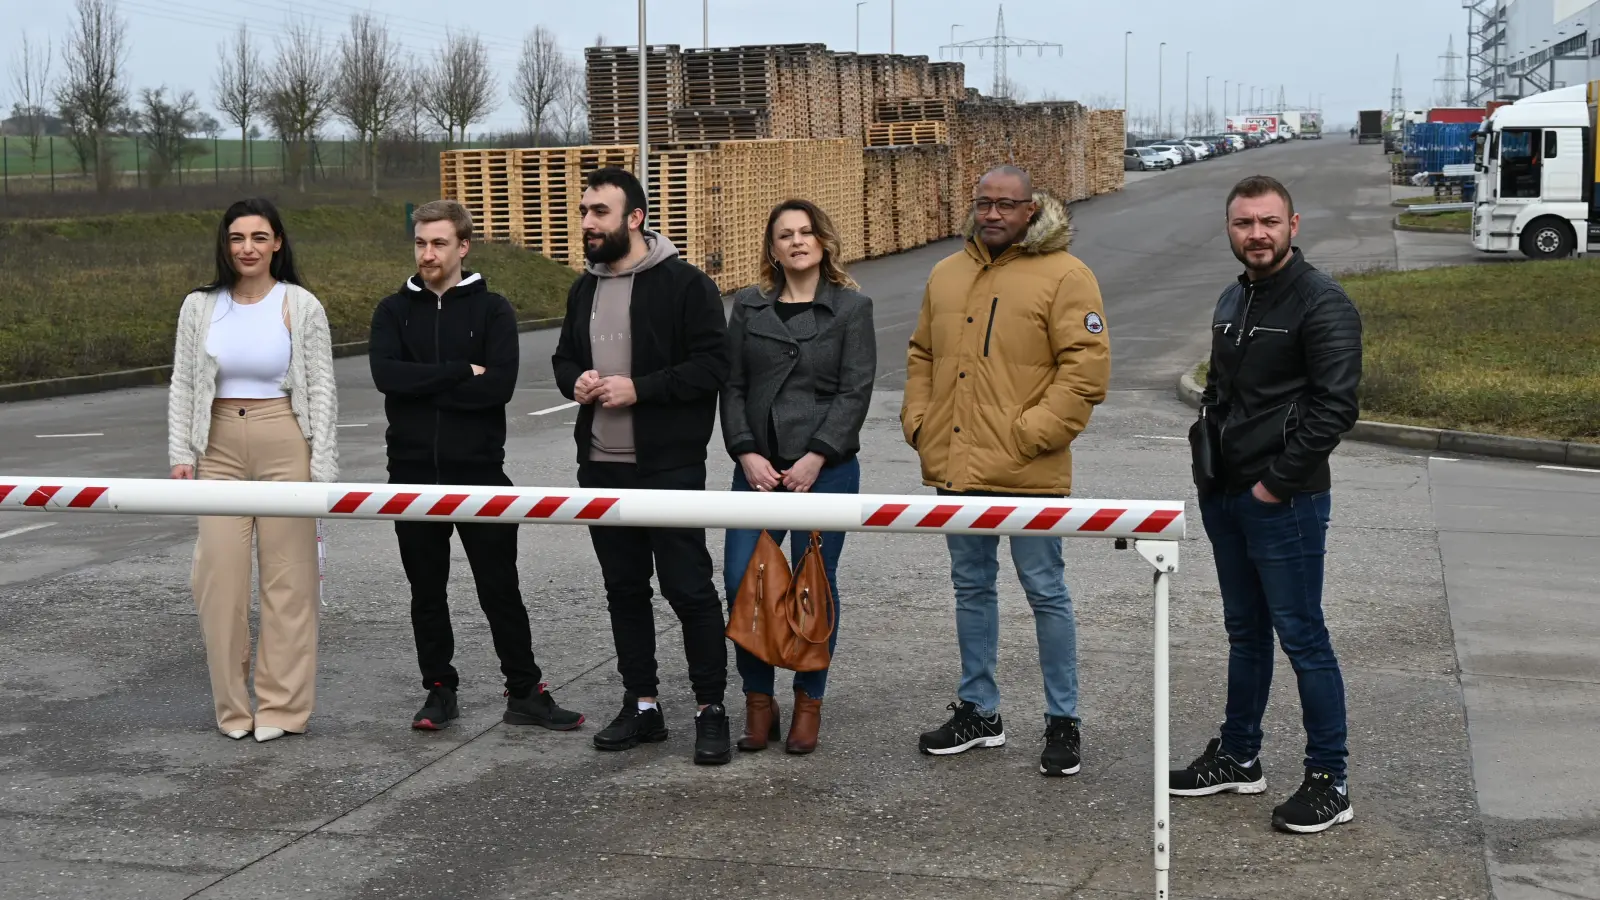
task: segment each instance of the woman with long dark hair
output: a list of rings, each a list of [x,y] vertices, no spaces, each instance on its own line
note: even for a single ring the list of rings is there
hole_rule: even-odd
[[[253,198],[229,206],[218,228],[214,280],[185,297],[179,317],[169,398],[169,457],[172,478],[248,481],[329,482],[337,480],[337,399],[329,325],[322,304],[304,286],[278,212],[268,200]],[[199,525],[191,579],[205,645],[218,729],[237,741],[253,733],[258,743],[305,731],[314,703],[319,587],[316,523],[313,519],[202,516]],[[254,668],[256,699],[253,710],[248,685],[251,669],[250,604],[253,548],[259,570],[260,633]]]
[[[727,449],[736,462],[732,485],[733,491],[857,493],[860,489],[859,440],[875,379],[876,360],[872,305],[840,264],[840,238],[827,214],[807,200],[788,200],[771,211],[764,236],[760,285],[746,288],[736,296],[728,328],[731,374],[721,396],[721,418]],[[775,669],[736,644],[734,652],[746,695],[746,728],[737,746],[744,751],[762,750],[779,734],[781,717],[774,698]],[[827,670],[795,673],[795,707],[785,748],[792,753],[809,753],[816,748]],[[760,535],[760,530],[730,530],[726,537],[724,575],[728,604],[732,606]],[[830,654],[836,644],[839,614],[837,566],[844,542],[844,532],[823,533],[820,547],[833,596],[835,626],[829,640]],[[791,560],[797,564],[810,540],[808,534],[791,535]],[[770,531],[781,545],[785,533]]]

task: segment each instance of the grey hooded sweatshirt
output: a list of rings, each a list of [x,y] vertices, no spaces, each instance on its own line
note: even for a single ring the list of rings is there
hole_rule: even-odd
[[[678,256],[678,250],[668,239],[646,228],[642,233],[649,249],[648,256],[634,268],[615,272],[609,264],[591,263],[586,269],[598,278],[589,329],[593,364],[600,377],[619,376],[631,377],[632,347],[630,307],[635,275]],[[632,413],[629,407],[610,409],[595,404],[590,461],[636,463]]]

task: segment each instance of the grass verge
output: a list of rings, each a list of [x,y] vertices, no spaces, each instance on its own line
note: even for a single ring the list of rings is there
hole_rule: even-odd
[[[1600,443],[1600,306],[1593,299],[1600,290],[1600,259],[1454,267],[1405,272],[1375,272],[1346,276],[1340,280],[1361,312],[1364,329],[1364,368],[1360,399],[1363,420],[1548,439]],[[1203,363],[1195,376],[1203,386],[1207,367]]]
[[[75,219],[0,222],[0,339],[0,384],[170,364],[178,310],[186,293],[210,278],[219,210],[190,213],[137,214]],[[402,204],[389,202],[282,210],[302,274],[327,310],[335,342],[365,340],[376,301],[397,289],[415,269]],[[491,289],[507,296],[523,320],[560,316],[574,272],[539,255],[509,246],[479,243],[472,247],[468,267],[484,273]]]
[[[1434,232],[1467,234],[1471,234],[1472,218],[1472,211],[1462,210],[1432,214],[1424,214],[1402,213],[1399,217],[1399,223],[1405,226]]]

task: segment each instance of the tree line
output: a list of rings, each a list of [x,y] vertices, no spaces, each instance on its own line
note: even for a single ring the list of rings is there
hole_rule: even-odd
[[[377,193],[382,146],[419,146],[442,135],[445,145],[467,140],[468,131],[498,109],[498,89],[485,43],[477,33],[451,31],[429,58],[418,59],[393,38],[385,21],[370,12],[356,12],[334,45],[309,23],[290,19],[269,50],[243,25],[220,47],[211,87],[213,105],[239,133],[244,156],[240,176],[249,179],[249,144],[264,126],[283,146],[286,178],[302,192],[315,165],[317,140],[329,127],[341,124],[354,136],[373,192]],[[194,138],[199,134],[217,137],[224,125],[202,109],[194,91],[161,87],[132,90],[128,76],[126,23],[113,0],[75,0],[73,25],[59,51],[60,77],[56,77],[57,51],[52,43],[37,44],[26,33],[9,73],[16,98],[11,122],[21,128],[32,160],[37,162],[49,119],[57,118],[84,174],[95,173],[97,190],[108,192],[118,181],[110,139],[131,136],[150,152],[143,164],[153,187],[205,150]],[[573,144],[587,140],[588,105],[582,65],[564,56],[552,31],[540,25],[525,37],[506,91],[523,116],[527,142]]]

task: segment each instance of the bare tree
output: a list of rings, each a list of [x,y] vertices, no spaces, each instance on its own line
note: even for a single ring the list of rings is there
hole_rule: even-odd
[[[109,139],[113,124],[127,117],[128,91],[123,78],[127,52],[125,23],[118,14],[115,0],[76,0],[77,21],[63,51],[67,79],[58,87],[56,98],[65,113],[68,109],[79,125],[79,135],[85,146],[80,150],[80,163],[86,156],[95,162],[98,190],[108,192],[116,180]]]
[[[241,24],[235,37],[229,44],[219,47],[219,68],[214,83],[217,106],[239,130],[241,137],[241,179],[246,182],[251,181],[252,173],[249,132],[253,118],[259,114],[264,92],[262,67],[259,53],[252,43],[246,25]]]
[[[511,94],[521,108],[530,131],[533,145],[539,146],[547,117],[563,89],[569,63],[562,54],[552,31],[541,25],[525,38],[515,77],[511,86]]]
[[[265,93],[263,107],[265,116],[289,151],[288,174],[295,182],[299,191],[304,192],[312,142],[329,115],[333,99],[335,68],[331,54],[325,50],[319,33],[304,22],[291,22],[287,27],[287,36],[277,41],[278,58],[264,80]]]
[[[556,106],[556,120],[560,128],[563,142],[569,146],[586,143],[589,137],[588,126],[589,108],[584,70],[575,63],[568,62],[563,68]]]
[[[199,154],[199,150],[190,139],[190,135],[199,129],[199,105],[192,91],[185,91],[168,98],[166,87],[141,90],[141,108],[135,118],[139,139],[151,150],[146,162],[150,187],[159,188],[175,170],[181,171],[186,159]]]
[[[387,26],[376,21],[370,13],[358,13],[351,16],[350,32],[340,40],[338,73],[333,105],[336,114],[350,124],[360,141],[365,144],[372,194],[378,194],[379,140],[402,114],[406,105],[406,70],[390,37]]]
[[[1087,97],[1083,102],[1084,106],[1091,109],[1110,110],[1124,110],[1124,104],[1120,96],[1107,93],[1097,93]]]
[[[479,35],[450,33],[444,47],[437,51],[433,69],[429,77],[423,100],[428,116],[438,127],[446,132],[447,142],[454,141],[458,133],[464,142],[469,125],[481,120],[495,109],[494,86],[486,47]]]
[[[16,96],[15,113],[25,130],[25,138],[29,147],[30,171],[36,168],[40,145],[42,141],[47,110],[45,105],[50,92],[50,72],[54,50],[48,40],[41,51],[24,32],[20,53],[11,68],[12,85]]]

